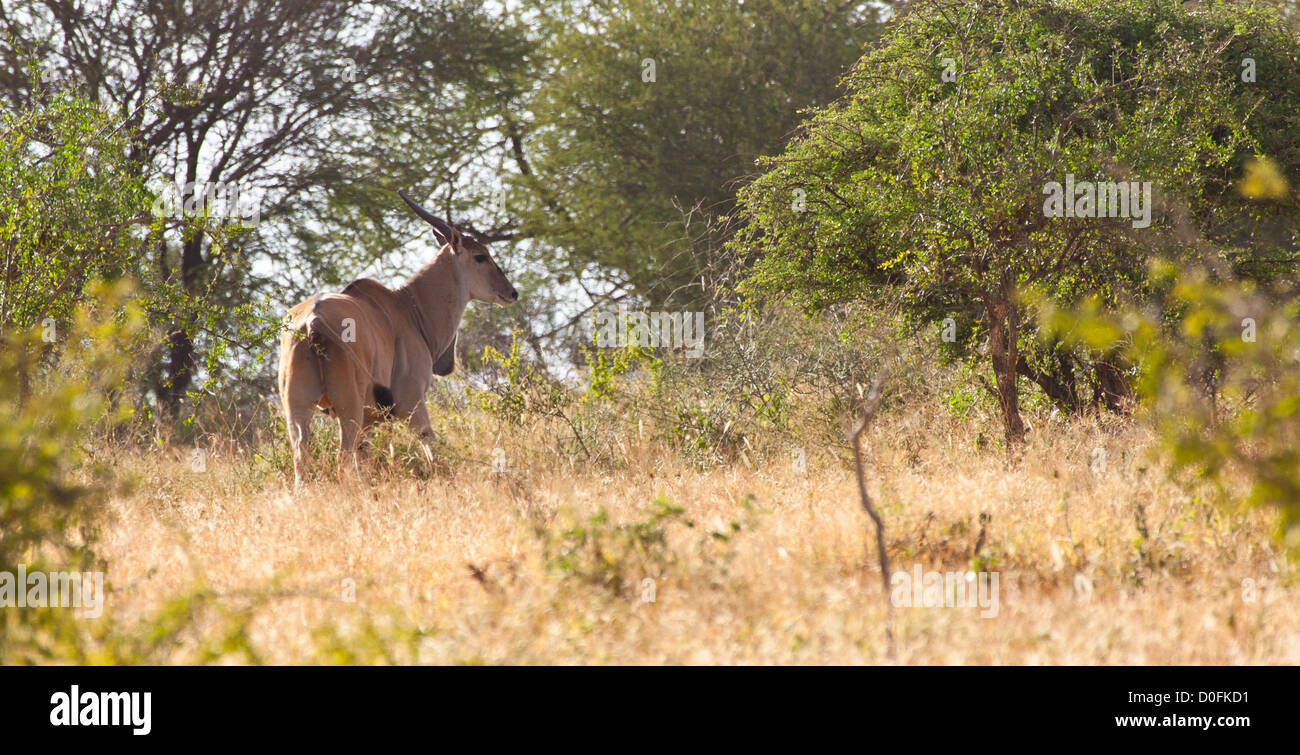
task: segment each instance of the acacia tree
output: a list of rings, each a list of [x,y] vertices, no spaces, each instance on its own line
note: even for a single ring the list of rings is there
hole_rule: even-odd
[[[862,58],[845,80],[846,96],[812,116],[782,154],[762,161],[766,171],[739,193],[748,226],[734,244],[755,260],[746,285],[752,293],[792,299],[811,311],[845,300],[869,299],[884,286],[898,288],[906,311],[923,321],[952,317],[972,323],[975,335],[985,337],[1008,447],[1024,441],[1017,376],[1060,381],[1048,359],[1032,365],[1021,349],[1037,326],[1017,295],[1031,283],[1059,301],[1092,291],[1111,301],[1119,291],[1142,292],[1144,257],[1156,249],[1169,256],[1216,256],[1240,270],[1268,274],[1297,260],[1294,225],[1278,224],[1294,207],[1248,207],[1231,187],[1244,162],[1255,154],[1269,155],[1287,172],[1300,168],[1300,149],[1293,137],[1300,82],[1300,45],[1274,12],[1249,4],[1192,8],[1170,1],[925,0],[909,4],[891,24],[882,42]],[[1132,217],[1087,217],[1097,208],[1078,198],[1098,181],[1151,183],[1153,200],[1149,226]],[[1053,217],[1051,181],[1081,191],[1067,198],[1073,217]]]

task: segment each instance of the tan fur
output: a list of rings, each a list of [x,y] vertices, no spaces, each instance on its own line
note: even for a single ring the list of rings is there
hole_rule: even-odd
[[[360,442],[367,427],[385,416],[376,396],[376,387],[391,392],[393,416],[404,419],[421,438],[427,457],[433,459],[429,441],[433,435],[424,397],[437,365],[439,374],[449,374],[454,360],[455,336],[469,300],[509,305],[519,297],[484,245],[451,228],[435,257],[396,291],[368,278],[352,282],[340,293],[317,294],[293,307],[287,315],[280,341],[279,391],[293,455],[295,486],[303,484],[307,468],[311,418],[317,409],[333,414],[340,424],[339,474],[356,473]]]

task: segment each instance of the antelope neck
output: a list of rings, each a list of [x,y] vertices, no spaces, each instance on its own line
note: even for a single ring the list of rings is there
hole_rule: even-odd
[[[436,360],[453,339],[468,302],[459,278],[459,272],[453,260],[446,254],[441,254],[413,276],[399,291],[411,310],[411,317],[427,347],[432,359]],[[438,312],[443,306],[446,311]]]

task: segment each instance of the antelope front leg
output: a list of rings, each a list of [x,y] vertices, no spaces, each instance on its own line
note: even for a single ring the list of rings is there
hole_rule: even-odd
[[[422,398],[408,419],[408,425],[416,433],[427,462],[432,466],[434,459],[432,442],[435,438],[425,402]]]

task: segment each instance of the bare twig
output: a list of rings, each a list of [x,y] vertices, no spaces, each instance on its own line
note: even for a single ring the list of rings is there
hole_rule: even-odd
[[[467,563],[467,566],[473,578],[489,593],[495,593],[495,583],[487,575],[485,570],[472,563]]]
[[[881,577],[884,594],[888,597],[890,574],[888,556],[885,545],[883,521],[871,502],[867,488],[861,448],[861,437],[874,415],[879,403],[884,374],[879,374],[873,382],[867,394],[857,424],[850,436],[852,444],[860,499],[862,507],[874,522]]]
[[[861,447],[861,438],[878,408],[885,371],[878,372],[864,399],[860,417],[850,436],[852,442],[856,473],[861,505],[874,523],[877,548],[883,593],[886,607],[886,624],[885,628],[887,655],[892,658],[895,652],[895,645],[892,624],[893,615],[890,597],[890,573],[889,560],[885,542],[883,521],[870,499],[866,484],[865,470]]]

